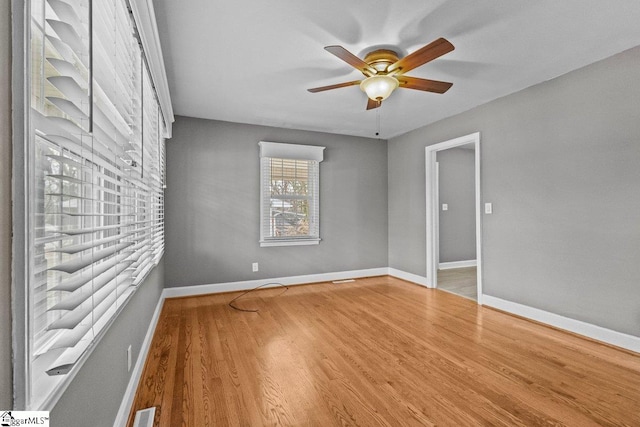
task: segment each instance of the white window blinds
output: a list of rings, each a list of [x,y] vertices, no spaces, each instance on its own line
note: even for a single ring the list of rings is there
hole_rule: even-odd
[[[319,198],[319,164],[323,159],[323,147],[267,142],[261,141],[260,145],[261,169],[261,206],[260,225],[261,231],[260,242],[261,246],[271,246],[317,244],[320,240],[319,225],[320,221]]]
[[[70,373],[163,254],[164,242],[163,213],[164,148],[159,108],[125,0],[30,0],[30,82],[31,90],[28,150],[28,259],[30,408],[43,407],[63,381],[58,376]]]

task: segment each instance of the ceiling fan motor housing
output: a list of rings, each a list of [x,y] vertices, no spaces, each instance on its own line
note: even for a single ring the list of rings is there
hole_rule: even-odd
[[[386,73],[387,68],[392,64],[398,61],[399,58],[397,52],[387,49],[379,49],[368,53],[365,57],[364,61],[373,68],[379,73]]]

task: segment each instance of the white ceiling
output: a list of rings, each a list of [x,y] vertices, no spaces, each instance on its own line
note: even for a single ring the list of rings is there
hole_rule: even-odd
[[[640,44],[640,0],[277,0],[273,1],[257,0],[153,0],[174,109],[177,115],[371,137],[375,137],[379,113],[381,139],[391,138],[589,64]],[[324,50],[323,46],[339,44],[360,57],[373,46],[395,46],[405,55],[438,38],[443,36],[456,46],[454,51],[406,74],[412,76],[454,82],[453,87],[443,95],[405,89],[396,90],[380,109],[366,111],[366,95],[356,86],[312,94],[307,88],[360,79],[363,75]]]

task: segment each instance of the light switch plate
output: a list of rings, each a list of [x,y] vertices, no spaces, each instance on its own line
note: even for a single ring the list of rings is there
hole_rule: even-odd
[[[127,357],[127,372],[130,372],[132,364],[132,348],[130,344],[127,349],[126,355]]]
[[[485,203],[485,214],[492,214],[492,203]]]
[[[442,204],[442,211],[447,211],[448,209],[448,204]]]

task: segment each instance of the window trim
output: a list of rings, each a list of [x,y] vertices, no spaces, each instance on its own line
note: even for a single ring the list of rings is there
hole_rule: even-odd
[[[305,238],[303,239],[299,238],[297,239],[278,239],[263,241],[265,240],[260,240],[260,247],[267,247],[290,246],[295,246],[318,245],[322,239],[318,238]]]
[[[261,247],[292,246],[317,245],[321,242],[320,233],[319,201],[320,203],[319,184],[320,176],[319,167],[319,163],[323,161],[325,148],[327,147],[295,144],[259,141],[260,157],[260,207],[259,211],[260,217],[260,238],[259,243]],[[265,235],[265,218],[264,211],[266,202],[265,197],[268,190],[264,188],[264,158],[281,158],[289,160],[299,160],[314,161],[318,162],[318,168],[315,185],[315,190],[313,198],[314,202],[318,207],[318,216],[317,221],[318,237],[287,237],[273,238]]]
[[[160,107],[160,113],[163,119],[164,126],[162,130],[162,136],[165,138],[172,138],[172,124],[175,120],[171,100],[166,72],[155,15],[153,0],[125,0],[131,9],[136,27],[142,46],[142,50],[148,66]]]

